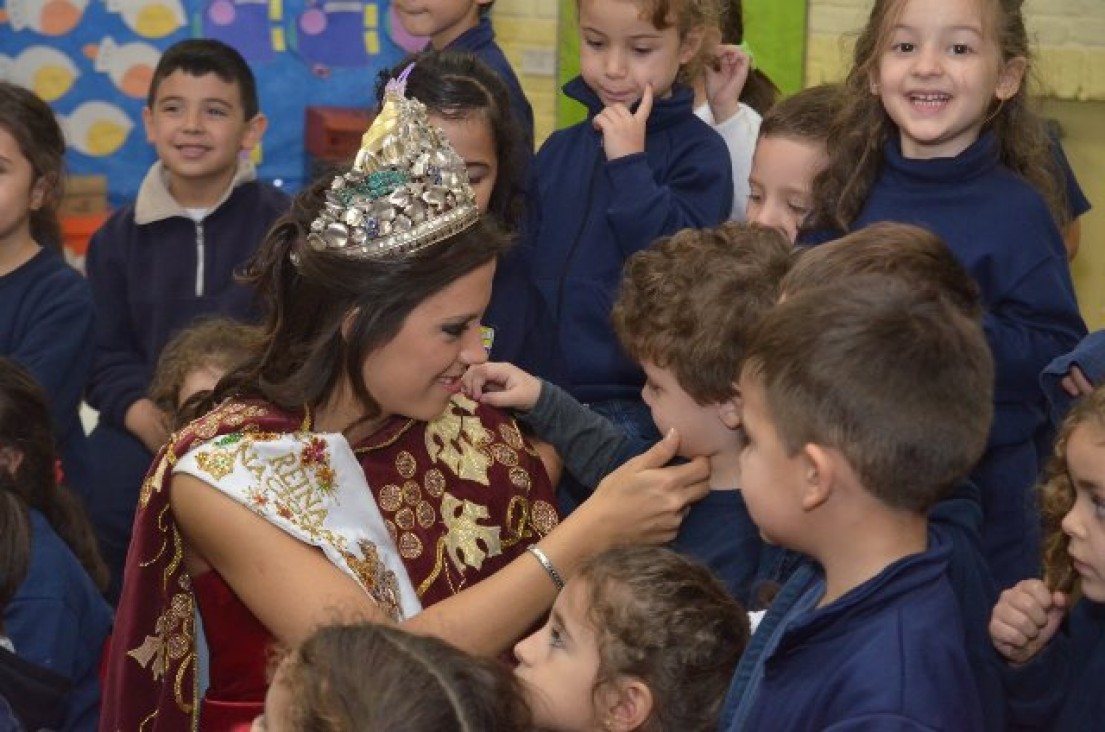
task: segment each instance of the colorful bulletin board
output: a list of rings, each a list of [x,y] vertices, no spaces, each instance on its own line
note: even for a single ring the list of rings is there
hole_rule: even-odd
[[[755,65],[760,68],[788,95],[803,88],[807,21],[807,0],[742,0],[746,45],[752,50]],[[559,28],[559,80],[561,85],[578,75],[579,41],[576,10],[577,0],[561,0]],[[557,100],[557,128],[564,127],[582,120],[586,114],[581,105],[559,93]]]
[[[261,107],[270,121],[259,154],[259,175],[292,191],[303,184],[308,165],[303,146],[304,112],[307,105],[369,106],[378,72],[397,63],[409,51],[423,47],[425,41],[407,35],[390,13],[390,4],[368,0],[0,0],[0,76],[33,90],[53,106],[67,133],[69,173],[80,175],[106,175],[112,206],[133,198],[154,156],[142,127],[141,114],[153,69],[162,51],[177,40],[198,37],[218,38],[240,50],[257,76]]]

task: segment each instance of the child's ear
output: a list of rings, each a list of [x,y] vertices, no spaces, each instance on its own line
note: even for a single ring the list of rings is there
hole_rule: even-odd
[[[731,398],[717,405],[719,417],[724,426],[731,430],[735,430],[741,426],[741,417],[740,398],[738,393]]]
[[[680,67],[687,64],[698,54],[702,46],[704,39],[706,30],[702,27],[695,27],[686,33],[681,42],[679,58]]]
[[[801,506],[804,511],[811,511],[826,503],[832,492],[836,475],[836,465],[831,452],[823,446],[815,443],[808,443],[801,449],[802,457],[805,464],[805,473],[801,493]]]
[[[45,203],[50,186],[45,176],[39,176],[34,183],[31,191],[30,204],[30,211],[38,211]]]
[[[1027,62],[1026,58],[1019,56],[1007,61],[1003,64],[995,91],[995,97],[1001,101],[1007,101],[1016,95],[1023,82],[1027,67]]]
[[[653,707],[653,697],[650,689],[642,680],[631,677],[623,677],[605,691],[605,712],[601,728],[610,732],[631,732],[642,727],[651,715]]]
[[[245,134],[242,139],[241,150],[246,151],[251,151],[260,141],[267,127],[267,117],[262,113],[258,112],[253,118],[247,121]]]

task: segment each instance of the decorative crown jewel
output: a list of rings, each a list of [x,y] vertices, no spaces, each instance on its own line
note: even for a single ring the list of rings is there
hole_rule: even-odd
[[[364,135],[352,168],[334,178],[322,209],[312,223],[307,243],[316,250],[334,251],[353,258],[372,259],[401,257],[439,242],[471,226],[479,216],[465,164],[439,129],[429,124],[423,103],[405,96],[405,83],[413,64],[387,84],[381,110]]]

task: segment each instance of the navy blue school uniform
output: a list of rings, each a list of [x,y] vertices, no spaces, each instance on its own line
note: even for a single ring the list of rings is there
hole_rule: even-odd
[[[946,535],[930,529],[928,550],[902,558],[877,575],[824,607],[817,607],[825,591],[825,576],[814,562],[804,562],[783,586],[754,634],[739,663],[722,710],[719,730],[730,732],[741,730],[985,730],[980,701],[964,649],[960,612],[946,575],[952,545]]]
[[[1105,696],[1102,692],[1105,675],[1105,605],[1082,598],[1071,611],[1059,631],[1047,647],[1028,663],[1018,667],[1004,666],[1003,670],[1009,701],[1010,730],[1054,730],[1058,732],[1078,732],[1101,729],[1105,721]]]
[[[82,495],[89,476],[85,435],[79,415],[80,402],[90,373],[94,343],[94,314],[89,283],[58,254],[43,248],[24,264],[0,278],[0,355],[13,359],[27,369],[48,395],[52,422],[67,482]]]
[[[608,161],[602,147],[602,134],[593,127],[592,120],[604,107],[598,96],[578,76],[563,87],[564,93],[588,107],[588,120],[550,135],[534,161],[526,241],[533,277],[557,324],[555,336],[567,372],[562,384],[577,400],[594,404],[622,399],[640,405],[639,391],[645,380],[641,369],[622,352],[609,319],[625,260],[657,238],[690,227],[716,226],[727,219],[731,208],[733,189],[728,150],[720,135],[693,114],[693,92],[677,85],[668,99],[656,99],[646,126],[645,151]]]
[[[63,729],[81,732],[96,730],[100,706],[99,670],[102,653],[113,622],[110,609],[80,563],[42,514],[30,509],[29,514],[32,536],[31,550],[27,576],[4,611],[4,628],[19,657],[64,677],[72,685],[66,698]]]
[[[512,110],[516,120],[523,130],[528,161],[534,148],[534,118],[532,108],[509,61],[495,40],[495,36],[490,17],[483,15],[476,26],[467,30],[446,46],[450,49],[471,52],[495,71],[505,83],[510,93]]]
[[[1047,403],[1037,379],[1050,360],[1072,349],[1087,332],[1076,301],[1062,237],[1042,197],[1029,183],[1001,164],[997,139],[990,131],[954,158],[920,160],[903,158],[898,138],[888,142],[884,150],[884,166],[853,229],[884,220],[920,225],[939,235],[979,285],[985,311],[983,323],[995,363],[995,410],[987,451],[971,476],[982,491],[985,516],[983,546],[1000,587],[1009,586],[1022,578],[1038,575],[1039,537],[1030,495],[1040,468],[1035,439],[1047,419]]]

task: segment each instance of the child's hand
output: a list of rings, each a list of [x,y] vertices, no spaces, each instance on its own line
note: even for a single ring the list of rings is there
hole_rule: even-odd
[[[541,380],[512,364],[503,362],[487,362],[482,364],[470,366],[462,378],[464,393],[471,398],[481,403],[500,408],[507,408],[523,411],[530,411],[536,404],[541,392]]]
[[[736,45],[719,45],[714,61],[706,65],[705,75],[706,95],[715,124],[719,124],[727,120],[739,111],[739,99],[750,72],[751,64],[748,55]]]
[[[1029,579],[1020,582],[1012,588],[1003,591],[993,611],[989,629],[995,648],[1010,662],[1016,664],[1026,663],[1036,656],[1052,639],[1066,613],[1069,600],[1063,593],[1050,591],[1043,582],[1037,579]]]
[[[169,420],[167,415],[151,400],[147,398],[141,398],[133,403],[127,410],[124,416],[124,425],[129,432],[140,440],[150,452],[157,453],[163,444],[168,441],[170,434],[168,424]]]
[[[1086,377],[1078,366],[1072,366],[1067,375],[1061,380],[1060,384],[1066,393],[1075,398],[1089,394],[1094,390],[1094,386]]]
[[[593,119],[593,126],[603,134],[603,147],[608,161],[645,151],[646,124],[653,105],[653,93],[651,84],[647,84],[643,93],[637,111],[632,114],[624,104],[616,104],[606,108]]]

